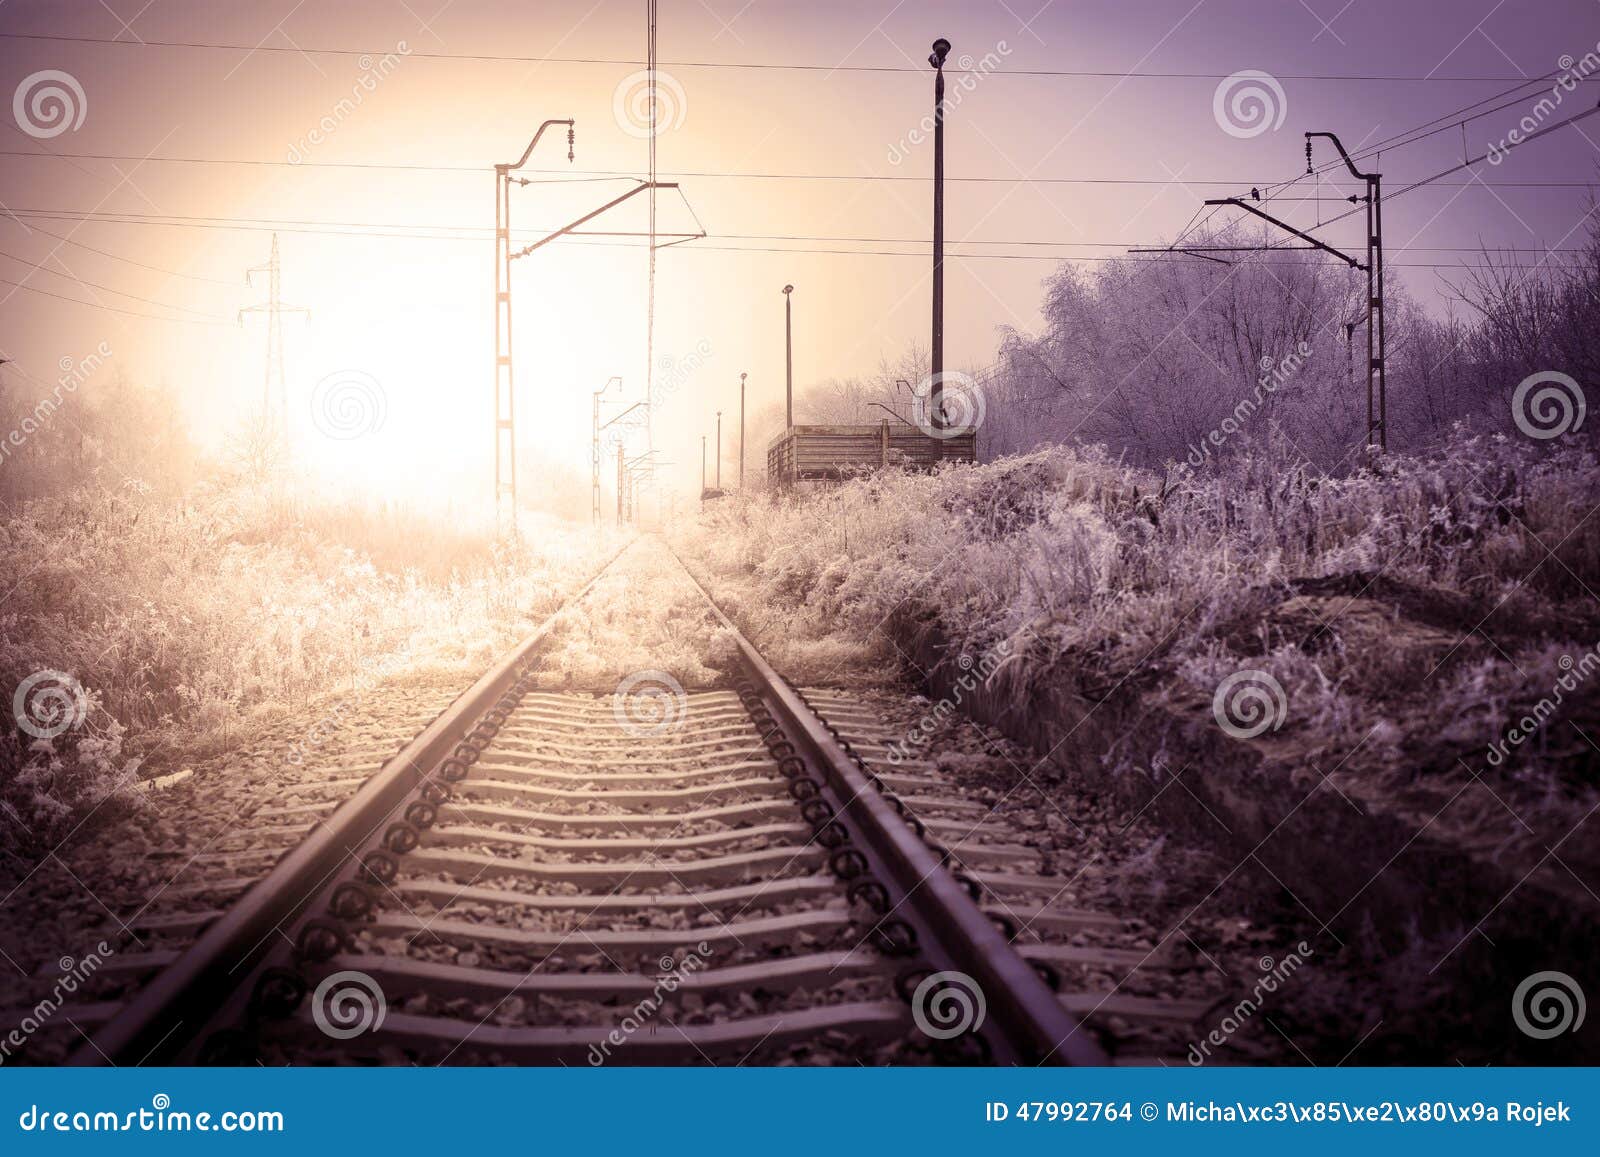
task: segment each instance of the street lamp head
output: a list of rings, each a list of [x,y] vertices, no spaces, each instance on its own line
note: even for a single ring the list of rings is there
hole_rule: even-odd
[[[744,383],[747,377],[747,373],[741,371],[740,377],[741,383]]]
[[[941,38],[935,41],[932,46],[933,50],[929,57],[929,64],[936,69],[941,69],[951,49],[951,45],[948,40]]]
[[[786,284],[783,288],[782,292],[786,295],[790,295],[795,287],[791,284]]]

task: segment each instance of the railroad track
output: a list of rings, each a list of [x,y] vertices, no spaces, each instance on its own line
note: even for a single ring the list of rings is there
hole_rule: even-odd
[[[777,674],[666,549],[650,543],[660,566],[679,569],[719,642],[715,684],[687,693],[660,670],[634,673],[611,695],[542,688],[540,674],[560,614],[578,615],[615,558],[556,615],[337,804],[331,800],[278,809],[299,841],[227,908],[195,907],[163,919],[163,948],[110,961],[142,982],[127,996],[74,1009],[92,1038],[72,1055],[73,1063],[472,1063],[583,1064],[896,1063],[1105,1064],[1106,1042],[1133,1023],[1139,1049],[1116,1060],[1176,1059],[1206,1002],[1130,996],[1130,977],[1176,963],[1127,936],[1119,920],[1061,902],[1068,883],[1004,817],[972,801],[934,762],[888,761],[892,732],[847,691],[795,688]]]

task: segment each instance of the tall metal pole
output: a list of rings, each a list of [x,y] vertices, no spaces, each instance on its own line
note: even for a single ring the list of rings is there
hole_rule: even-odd
[[[516,485],[511,293],[510,192],[513,181],[528,182],[523,178],[513,178],[512,173],[524,165],[547,129],[558,124],[567,126],[569,162],[573,159],[574,123],[570,118],[547,120],[541,125],[518,161],[495,165],[495,256],[494,260],[495,426],[495,484],[494,495],[497,531],[516,536]]]
[[[622,380],[620,376],[612,376],[600,389],[593,392],[592,442],[591,447],[591,493],[592,523],[598,527],[601,521],[601,462],[602,456],[600,436],[601,429],[600,416],[601,397],[613,382],[621,386]]]
[[[266,313],[268,325],[262,412],[262,418],[267,433],[280,439],[284,448],[288,447],[289,430],[288,409],[285,379],[285,357],[281,319],[283,313],[302,313],[309,319],[309,310],[300,307],[284,305],[281,299],[281,267],[279,257],[278,235],[273,233],[269,263],[246,270],[246,285],[253,285],[252,274],[263,272],[268,273],[269,291],[267,302],[244,307],[237,314],[242,325],[244,313]]]
[[[509,192],[510,182],[508,166],[496,164],[495,251],[495,485],[494,496],[497,534],[507,532],[505,505],[509,504],[509,532],[514,535],[516,514],[514,453],[514,428],[511,335]]]
[[[793,429],[793,377],[792,354],[792,301],[791,297],[794,287],[791,283],[782,287],[785,298],[786,335],[786,432]]]
[[[951,48],[950,42],[941,38],[933,43],[929,61],[935,70],[933,228],[932,313],[930,357],[930,419],[935,429],[942,428],[943,318],[944,294],[943,284],[944,212],[944,120],[943,106],[945,85],[942,66]]]
[[[1380,454],[1387,451],[1386,363],[1381,212],[1381,174],[1364,172],[1358,169],[1335,133],[1328,132],[1306,132],[1307,173],[1312,173],[1312,138],[1323,137],[1331,142],[1351,174],[1366,183],[1366,198],[1367,348],[1367,447],[1369,455],[1376,449]]]
[[[1381,174],[1373,173],[1368,179],[1368,195],[1371,219],[1371,227],[1368,238],[1369,302],[1373,317],[1369,322],[1369,343],[1374,325],[1376,330],[1375,350],[1369,348],[1369,394],[1371,390],[1372,372],[1376,372],[1377,392],[1377,422],[1380,453],[1387,453],[1386,373],[1382,227],[1381,220]]]
[[[740,448],[739,487],[742,492],[744,488],[745,454],[745,387],[747,374],[742,372],[740,376]]]
[[[647,0],[646,9],[647,31],[646,62],[649,127],[648,138],[648,181],[650,186],[647,211],[648,224],[647,259],[646,355],[644,394],[646,400],[653,398],[654,355],[653,350],[657,263],[657,155],[658,117],[657,68],[658,0]],[[653,446],[652,415],[646,411],[646,446]]]
[[[264,389],[263,412],[271,415],[273,408],[271,393],[272,378],[276,372],[278,421],[282,431],[286,434],[287,412],[282,355],[282,333],[279,309],[280,281],[280,271],[277,234],[273,233],[269,264],[269,299],[270,303],[267,372],[267,384]]]

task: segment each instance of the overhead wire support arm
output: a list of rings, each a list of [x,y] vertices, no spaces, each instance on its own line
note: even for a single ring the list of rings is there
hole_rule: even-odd
[[[1134,247],[1125,251],[1130,254],[1178,254],[1196,257],[1222,265],[1231,266],[1233,262],[1223,258],[1216,257],[1200,248],[1148,247]]]
[[[525,257],[562,236],[572,233],[576,229],[640,193],[650,189],[665,188],[678,189],[677,182],[658,182],[642,181],[632,189],[564,226],[531,243],[523,248],[510,254],[510,259]]]
[[[602,431],[628,414],[642,407],[648,407],[649,401],[641,401],[634,404],[627,409],[619,413],[599,426],[598,429]]]
[[[1332,143],[1352,176],[1360,180],[1368,180],[1378,176],[1378,174],[1364,172],[1358,169],[1336,134],[1329,132],[1309,131],[1304,134],[1307,142],[1307,175],[1311,175],[1313,171],[1311,163],[1311,147],[1310,143],[1313,138],[1326,138]]]
[[[1205,200],[1204,204],[1208,206],[1230,205],[1243,209],[1285,231],[1309,243],[1311,247],[1325,252],[1345,262],[1353,268],[1364,270],[1368,267],[1355,258],[1335,248],[1238,198],[1231,197]],[[1198,256],[1205,255],[1191,250],[1180,250]]]
[[[546,120],[536,132],[519,160],[514,163],[506,165],[497,165],[496,168],[507,172],[520,169],[526,164],[538,142],[549,128],[556,125],[566,125],[568,132],[569,163],[574,160],[575,122],[572,118]]]

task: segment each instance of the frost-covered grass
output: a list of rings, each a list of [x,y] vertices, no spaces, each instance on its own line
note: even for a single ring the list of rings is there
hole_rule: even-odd
[[[1185,686],[1209,699],[1222,677],[1243,667],[1269,671],[1285,689],[1290,709],[1280,737],[1329,754],[1328,767],[1360,745],[1359,764],[1384,767],[1396,777],[1485,767],[1488,745],[1554,686],[1563,653],[1575,659],[1600,643],[1600,544],[1600,470],[1589,445],[1459,436],[1434,456],[1390,459],[1377,471],[1341,478],[1279,472],[1249,458],[1217,464],[1173,483],[1090,451],[1062,448],[924,475],[890,471],[831,487],[733,496],[707,505],[697,522],[678,531],[682,544],[779,662],[799,661],[808,680],[827,679],[813,659],[831,654],[835,671],[900,661],[893,627],[931,618],[959,650],[975,657],[1003,639],[1011,644],[994,680],[1021,703],[1041,684],[1099,700],[1108,695],[1168,694]],[[1599,673],[1567,696],[1559,724],[1519,751],[1514,775],[1526,789],[1513,806],[1536,809],[1560,795],[1562,813],[1595,796],[1592,767],[1567,723],[1598,715]]]
[[[181,503],[133,490],[110,492],[91,487],[27,504],[0,524],[0,691],[8,708],[21,681],[41,669],[64,672],[81,686],[82,721],[48,741],[20,732],[9,710],[0,744],[0,843],[18,846],[46,840],[117,786],[249,740],[260,728],[292,721],[313,701],[385,672],[438,666],[469,672],[500,652],[587,576],[602,550],[591,534],[548,520],[526,525],[520,547],[497,547],[491,536],[395,508],[339,507],[281,489],[234,486],[200,491]]]
[[[726,681],[726,672],[713,665],[727,660],[729,643],[701,597],[663,547],[647,539],[637,541],[605,573],[583,599],[569,607],[555,620],[542,653],[536,681],[541,688],[584,690],[610,695],[627,676],[648,672],[651,686],[663,682],[653,676],[662,672],[688,690],[704,689]]]

